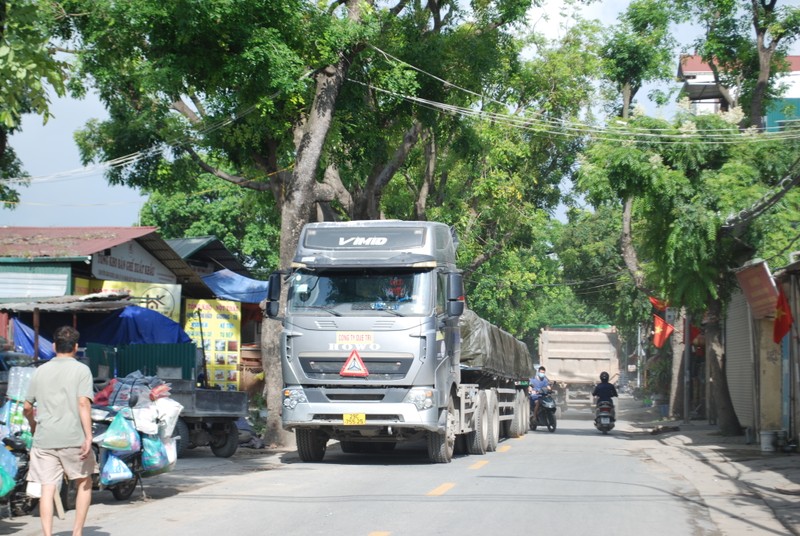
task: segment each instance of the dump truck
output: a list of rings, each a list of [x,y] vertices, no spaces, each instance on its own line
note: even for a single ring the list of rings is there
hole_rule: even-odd
[[[615,327],[607,325],[560,325],[546,327],[540,330],[538,353],[540,364],[546,368],[547,377],[556,387],[557,403],[562,412],[572,406],[586,406],[592,403],[592,389],[599,381],[600,373],[604,371],[609,373],[611,383],[616,383],[619,379],[619,338]]]
[[[302,229],[290,273],[271,275],[266,310],[270,317],[278,317],[282,280],[289,286],[280,344],[283,376],[282,425],[285,430],[294,431],[300,458],[307,463],[323,460],[329,441],[337,440],[345,453],[390,451],[400,442],[425,440],[429,459],[435,463],[449,463],[456,450],[479,455],[496,449],[501,437],[519,437],[528,430],[529,403],[525,392],[532,372],[531,354],[524,343],[465,308],[463,279],[455,264],[457,238],[447,225],[434,222],[381,220],[371,221],[309,223]]]

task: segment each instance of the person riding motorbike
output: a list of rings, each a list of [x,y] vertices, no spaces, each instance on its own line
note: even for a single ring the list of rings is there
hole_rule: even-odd
[[[538,414],[540,406],[540,400],[543,392],[549,391],[549,381],[546,375],[546,370],[544,366],[540,366],[537,375],[530,380],[530,384],[528,390],[531,402],[533,405],[533,416],[534,422],[538,422]]]
[[[602,402],[610,402],[613,408],[614,404],[613,397],[618,397],[617,391],[614,385],[609,382],[609,374],[603,370],[600,375],[600,383],[596,385],[591,395],[595,398],[597,406]],[[612,411],[612,417],[615,421],[615,411]]]

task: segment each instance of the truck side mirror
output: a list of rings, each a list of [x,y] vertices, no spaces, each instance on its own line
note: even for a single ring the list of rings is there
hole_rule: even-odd
[[[267,301],[265,311],[268,317],[275,318],[279,312],[281,289],[281,275],[279,272],[275,272],[270,275],[268,280]]]
[[[447,292],[447,300],[446,311],[448,316],[457,317],[462,315],[465,307],[464,298],[463,277],[461,273],[455,272],[448,273]]]

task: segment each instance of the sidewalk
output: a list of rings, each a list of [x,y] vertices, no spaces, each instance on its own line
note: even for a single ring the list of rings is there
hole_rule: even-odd
[[[744,498],[760,500],[772,513],[774,517],[785,529],[787,534],[800,535],[800,453],[763,452],[759,443],[747,444],[745,436],[726,437],[719,434],[717,426],[698,420],[687,424],[682,421],[649,420],[657,416],[650,412],[643,412],[636,416],[642,420],[630,419],[631,428],[639,433],[644,432],[664,445],[672,447],[696,461],[703,463],[727,481],[735,484]],[[709,478],[700,474],[695,478]],[[703,482],[704,487],[708,487],[709,482]]]

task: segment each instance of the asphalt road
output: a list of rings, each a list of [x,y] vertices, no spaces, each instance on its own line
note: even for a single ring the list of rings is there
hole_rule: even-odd
[[[692,465],[687,457],[621,422],[607,437],[593,429],[589,412],[569,411],[554,434],[541,429],[517,439],[503,441],[498,451],[484,456],[459,456],[449,464],[429,464],[423,445],[409,445],[382,455],[344,454],[332,443],[322,464],[302,464],[295,454],[241,449],[232,459],[216,459],[208,449],[195,449],[179,461],[175,472],[145,480],[145,499],[139,489],[129,502],[116,502],[108,491],[95,491],[84,536],[136,536],[169,534],[258,535],[272,534],[372,536],[524,533],[649,535],[781,534],[757,504],[734,504],[721,493],[717,475],[701,464]],[[0,519],[0,534],[23,536],[39,534],[39,517],[29,516],[12,520]],[[55,520],[56,535],[71,535],[72,511],[65,520]]]

